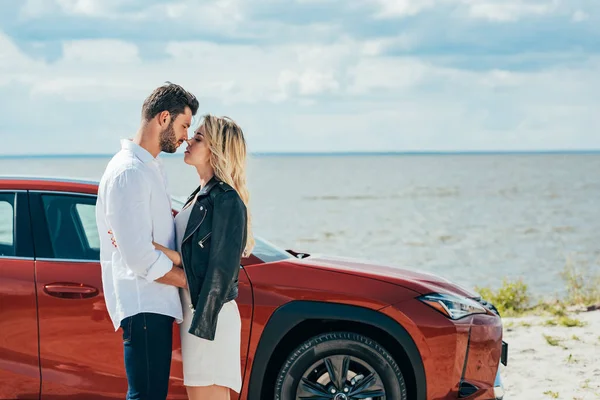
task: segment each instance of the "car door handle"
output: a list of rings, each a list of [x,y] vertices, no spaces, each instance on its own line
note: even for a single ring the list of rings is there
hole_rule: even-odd
[[[94,297],[98,294],[98,289],[94,287],[82,284],[76,283],[53,283],[44,285],[44,290],[48,295],[61,298],[74,299],[82,299]]]

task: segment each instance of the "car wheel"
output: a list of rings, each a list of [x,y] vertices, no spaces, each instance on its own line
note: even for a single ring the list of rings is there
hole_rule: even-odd
[[[390,354],[380,345],[370,338],[350,332],[324,333],[308,340],[289,355],[278,374],[275,387],[275,400],[315,399],[352,400],[358,399],[383,400],[407,400],[405,381],[399,367]]]

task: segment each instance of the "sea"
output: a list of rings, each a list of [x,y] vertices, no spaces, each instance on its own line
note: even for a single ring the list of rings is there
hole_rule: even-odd
[[[600,153],[360,154],[250,155],[247,177],[251,197],[250,208],[255,234],[282,248],[312,254],[323,254],[347,257],[437,274],[469,288],[488,286],[497,289],[504,280],[523,279],[534,296],[563,296],[566,286],[560,275],[567,264],[592,273],[600,273]],[[99,180],[111,156],[56,156],[52,157],[0,157],[0,175],[17,175],[78,178]],[[180,155],[162,156],[169,180],[169,190],[174,197],[185,198],[197,187],[199,180],[195,169],[185,164]],[[0,242],[6,235],[10,221],[2,220],[0,224]]]

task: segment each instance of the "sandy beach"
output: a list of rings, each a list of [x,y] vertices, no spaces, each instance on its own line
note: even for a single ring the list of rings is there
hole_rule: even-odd
[[[569,317],[581,321],[585,326],[568,327],[562,326],[548,326],[547,321],[555,318],[549,317],[534,317],[504,318],[504,338],[509,344],[509,358],[507,367],[502,366],[502,375],[506,391],[505,399],[510,400],[567,399],[577,400],[600,399],[600,310],[569,315]]]

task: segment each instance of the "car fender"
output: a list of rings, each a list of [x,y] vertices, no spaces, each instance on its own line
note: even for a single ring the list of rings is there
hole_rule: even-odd
[[[255,400],[262,399],[266,394],[261,393],[269,361],[274,351],[283,338],[296,326],[302,322],[313,319],[349,321],[358,322],[378,328],[390,334],[406,354],[414,372],[416,384],[416,400],[426,400],[426,383],[424,366],[418,349],[412,338],[404,328],[390,317],[374,310],[351,305],[313,301],[298,300],[289,302],[275,310],[269,319],[260,338],[253,360],[248,395],[248,400]]]

